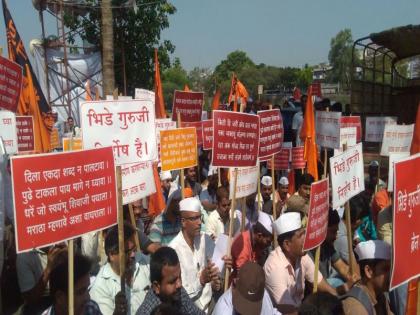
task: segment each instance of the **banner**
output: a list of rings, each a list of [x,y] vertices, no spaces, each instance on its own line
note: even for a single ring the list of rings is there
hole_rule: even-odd
[[[320,181],[315,182],[311,184],[310,199],[309,209],[308,216],[308,221],[303,248],[304,251],[308,251],[321,245],[324,241],[326,237],[328,225],[329,205],[329,179],[327,178]]]
[[[197,121],[199,122],[181,122],[181,127],[184,128],[192,127],[195,128],[197,136],[197,144],[198,146],[202,146],[203,144],[203,136],[202,125],[203,127],[202,121]]]
[[[155,108],[152,101],[148,100],[131,100],[121,101],[104,101],[86,102],[81,105],[81,117],[83,141],[84,148],[94,148],[108,146],[113,146],[116,165],[120,165],[155,160],[158,156],[156,141]]]
[[[394,117],[389,117],[383,116],[385,117],[366,117],[365,126],[365,141],[368,142],[382,142],[385,125],[396,125],[397,123],[397,117],[393,116]]]
[[[123,204],[127,204],[141,199],[150,195],[156,192],[155,183],[153,173],[153,162],[141,162],[143,163],[127,164],[121,166],[122,182],[122,190]]]
[[[356,141],[357,143],[362,141],[362,129],[361,120],[360,116],[343,116],[341,117],[340,126],[341,128],[352,127],[356,127],[357,136]]]
[[[4,57],[0,56],[0,108],[6,109],[16,113],[18,104],[22,86],[22,67],[18,64]]]
[[[156,127],[157,143],[160,144],[160,131],[163,130],[169,130],[176,129],[176,122],[173,121],[169,118],[165,118],[161,119],[156,119]]]
[[[394,163],[399,161],[410,156],[410,152],[405,152],[403,153],[390,153],[389,158],[388,177],[388,188],[387,190],[391,192],[393,191],[394,183]]]
[[[117,197],[115,171],[113,153],[110,147],[80,151],[11,157],[11,162],[16,238],[16,247],[18,253],[53,244],[78,237],[86,233],[106,228],[117,223]]]
[[[259,149],[259,133],[260,126],[259,117],[256,115],[225,111],[213,111],[213,146],[212,165],[216,167],[245,167],[256,166]]]
[[[135,88],[135,99],[148,100],[153,102],[154,105],[155,99],[155,92],[144,89]]]
[[[355,127],[347,127],[343,128],[344,127],[340,128],[340,149],[334,149],[334,156],[343,152],[343,148],[344,144],[346,144],[348,149],[349,148],[357,144],[357,128]]]
[[[257,185],[259,184],[258,175],[258,165],[253,167],[239,168],[237,170],[237,174],[236,193],[235,198],[240,198],[248,196],[256,192],[257,190]],[[234,168],[230,168],[229,171],[230,180],[229,199],[233,200],[234,184]]]
[[[203,150],[212,150],[213,144],[213,120],[206,120],[202,121],[202,123],[203,127],[202,130],[203,136],[202,134],[203,140]]]
[[[390,290],[412,279],[417,278],[420,274],[420,251],[419,246],[420,224],[420,154],[416,154],[394,164],[394,178],[393,221],[393,255],[390,285]]]
[[[316,111],[316,144],[322,147],[326,148],[339,149],[340,144],[339,133],[340,129],[341,113],[337,112]]]
[[[2,137],[6,152],[9,154],[16,154],[18,151],[17,128],[16,127],[16,117],[14,113],[10,111],[4,110],[0,110],[0,136]]]
[[[162,171],[168,171],[197,166],[197,136],[194,128],[179,128],[172,130],[165,130],[160,132],[161,146],[161,165]]]
[[[282,146],[284,134],[282,117],[279,109],[270,110],[258,111],[257,114],[260,118],[260,133],[259,156],[260,158],[269,157],[280,152]]]
[[[335,209],[341,206],[352,197],[356,195],[365,189],[364,184],[364,171],[363,156],[362,143],[358,143],[355,147],[350,148],[343,153],[330,158],[330,172],[332,187],[332,197],[333,203],[332,207]]]
[[[34,134],[34,130],[33,117],[31,116],[16,116],[16,128],[17,134],[18,152],[34,151],[35,149]]]
[[[413,136],[414,128],[414,124],[409,125],[385,125],[384,136],[382,142],[381,151],[380,156],[389,156],[390,153],[410,152],[410,149]]]
[[[177,121],[177,114],[179,111],[182,122],[188,122],[201,121],[202,111],[203,106],[204,102],[204,92],[191,92],[181,91],[175,90],[173,99],[172,118],[173,121]]]
[[[69,151],[82,150],[83,148],[83,143],[82,138],[70,138],[66,137],[62,139],[63,144],[62,142],[63,151]],[[72,144],[70,149],[70,143],[72,139]]]
[[[292,165],[292,169],[304,169],[306,166],[306,162],[304,159],[304,147],[302,146],[298,146],[300,147],[293,147],[292,150],[292,159],[291,161]]]

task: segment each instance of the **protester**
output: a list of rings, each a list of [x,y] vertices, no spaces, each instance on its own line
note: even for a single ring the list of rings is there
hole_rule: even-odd
[[[146,203],[145,200],[141,199],[135,201],[131,203],[131,205],[136,223],[136,227],[138,230],[148,234],[152,221],[151,217],[149,216],[147,208],[145,207]],[[125,213],[124,214],[124,218],[127,220],[131,220],[131,217],[129,215],[129,207],[125,205],[124,209]]]
[[[207,188],[203,189],[200,194],[200,200],[203,207],[207,212],[211,212],[216,209],[217,206],[216,193],[218,186],[218,175],[217,168],[210,166],[210,167],[207,178],[208,181]]]
[[[297,195],[298,195],[304,198],[307,204],[308,203],[309,203],[310,196],[310,192],[311,184],[315,181],[313,176],[311,174],[307,173],[303,175],[300,178],[298,189],[298,191],[294,194]]]
[[[92,285],[90,292],[92,299],[99,305],[101,312],[105,315],[125,314],[126,311],[130,314],[134,314],[144,300],[147,288],[150,284],[149,279],[149,267],[147,258],[139,252],[136,256],[136,247],[134,238],[136,231],[132,225],[124,223],[124,242],[125,262],[126,264],[125,269],[124,280],[126,284],[125,289],[125,296],[121,291],[120,265],[118,235],[118,226],[112,227],[107,234],[105,240],[105,250],[108,260],[106,264],[101,268]]]
[[[138,315],[150,315],[156,307],[164,303],[168,304],[179,310],[182,315],[204,315],[205,313],[196,306],[182,286],[181,269],[179,260],[175,250],[169,247],[162,247],[151,255],[150,268],[150,277],[151,287],[147,292],[146,296],[142,304],[135,314]]]
[[[67,118],[67,122],[64,135],[68,137],[80,137],[81,130],[80,129],[74,122],[74,121],[73,117],[70,116]]]
[[[260,190],[261,192],[259,200],[260,202],[258,205],[259,209],[262,209],[264,212],[272,214],[272,202],[269,201],[272,201],[272,178],[269,176],[263,176],[261,179],[260,186]],[[255,201],[258,202],[258,196],[257,196]]]
[[[288,178],[283,176],[283,178],[282,176],[278,182],[277,192],[276,190],[275,194],[276,204],[278,210],[278,214],[277,216],[278,218],[279,214],[283,213],[286,207],[286,203],[288,199],[290,196],[288,192],[289,188],[289,183]]]
[[[160,176],[161,186],[163,195],[166,203],[168,202],[169,195],[171,191],[172,183],[172,176],[170,171],[161,171]]]
[[[273,302],[280,312],[285,313],[296,312],[302,302],[305,288],[305,280],[313,284],[315,273],[315,267],[313,262],[308,255],[303,252],[303,245],[305,234],[305,230],[302,226],[300,213],[292,212],[283,214],[274,222],[273,227],[277,235],[278,246],[275,250],[271,252],[264,266],[266,278],[266,287],[269,292]],[[318,271],[318,290],[322,292],[328,292],[336,296],[336,291],[325,281],[321,273]]]
[[[343,306],[341,300],[337,297],[329,293],[325,292],[318,292],[307,296],[300,306],[298,311],[298,315],[344,315]]]
[[[302,145],[302,143],[300,137],[300,133],[303,122],[304,113],[306,107],[307,95],[302,95],[300,100],[300,104],[301,106],[299,110],[293,117],[292,123],[293,137],[293,146],[298,146]]]
[[[257,221],[259,212],[256,200],[256,192],[245,197],[245,215],[246,213],[245,222],[245,227],[246,229],[250,229]],[[236,210],[238,210],[241,214],[241,219],[242,217],[242,207],[241,203],[237,203]]]
[[[374,189],[376,186],[381,187],[385,187],[385,182],[381,179],[379,177],[379,162],[375,160],[372,160],[369,164],[368,169],[368,173],[365,177],[365,181],[366,180],[368,185],[372,186]]]
[[[197,180],[197,171],[196,167],[189,167],[191,168],[187,168],[184,170],[185,176],[185,187],[192,189],[193,195],[194,196],[200,196],[200,194],[202,190],[201,185]]]
[[[179,309],[172,305],[167,303],[163,303],[155,307],[152,312],[151,315],[182,315],[181,311]]]

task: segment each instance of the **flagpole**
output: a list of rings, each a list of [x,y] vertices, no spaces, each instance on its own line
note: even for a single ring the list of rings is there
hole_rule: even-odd
[[[181,193],[181,198],[184,199],[184,190],[185,186],[184,177],[184,168],[181,168],[180,171],[180,175]],[[177,127],[180,128],[181,128],[181,119],[180,112],[178,112],[177,115]]]
[[[41,8],[40,7],[39,13],[39,17],[41,25],[42,35],[43,48],[44,56],[44,64],[45,80],[47,92],[47,102],[50,107],[50,96],[49,77],[48,66],[47,49],[47,45],[45,35],[45,29],[43,13],[43,9]]]

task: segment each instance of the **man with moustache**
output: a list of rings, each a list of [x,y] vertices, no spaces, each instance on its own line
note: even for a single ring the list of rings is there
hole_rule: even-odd
[[[185,187],[190,188],[193,192],[193,196],[200,196],[200,194],[202,190],[202,188],[199,182],[197,182],[197,172],[196,167],[189,167],[191,168],[186,168],[184,172],[185,172]]]

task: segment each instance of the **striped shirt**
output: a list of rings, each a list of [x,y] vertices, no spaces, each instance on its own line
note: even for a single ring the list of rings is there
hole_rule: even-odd
[[[165,245],[169,244],[172,239],[178,234],[181,229],[181,224],[180,217],[177,217],[176,221],[173,223],[168,220],[164,211],[160,215],[156,216],[150,229],[149,239],[153,242],[157,242],[161,244],[161,245]]]

